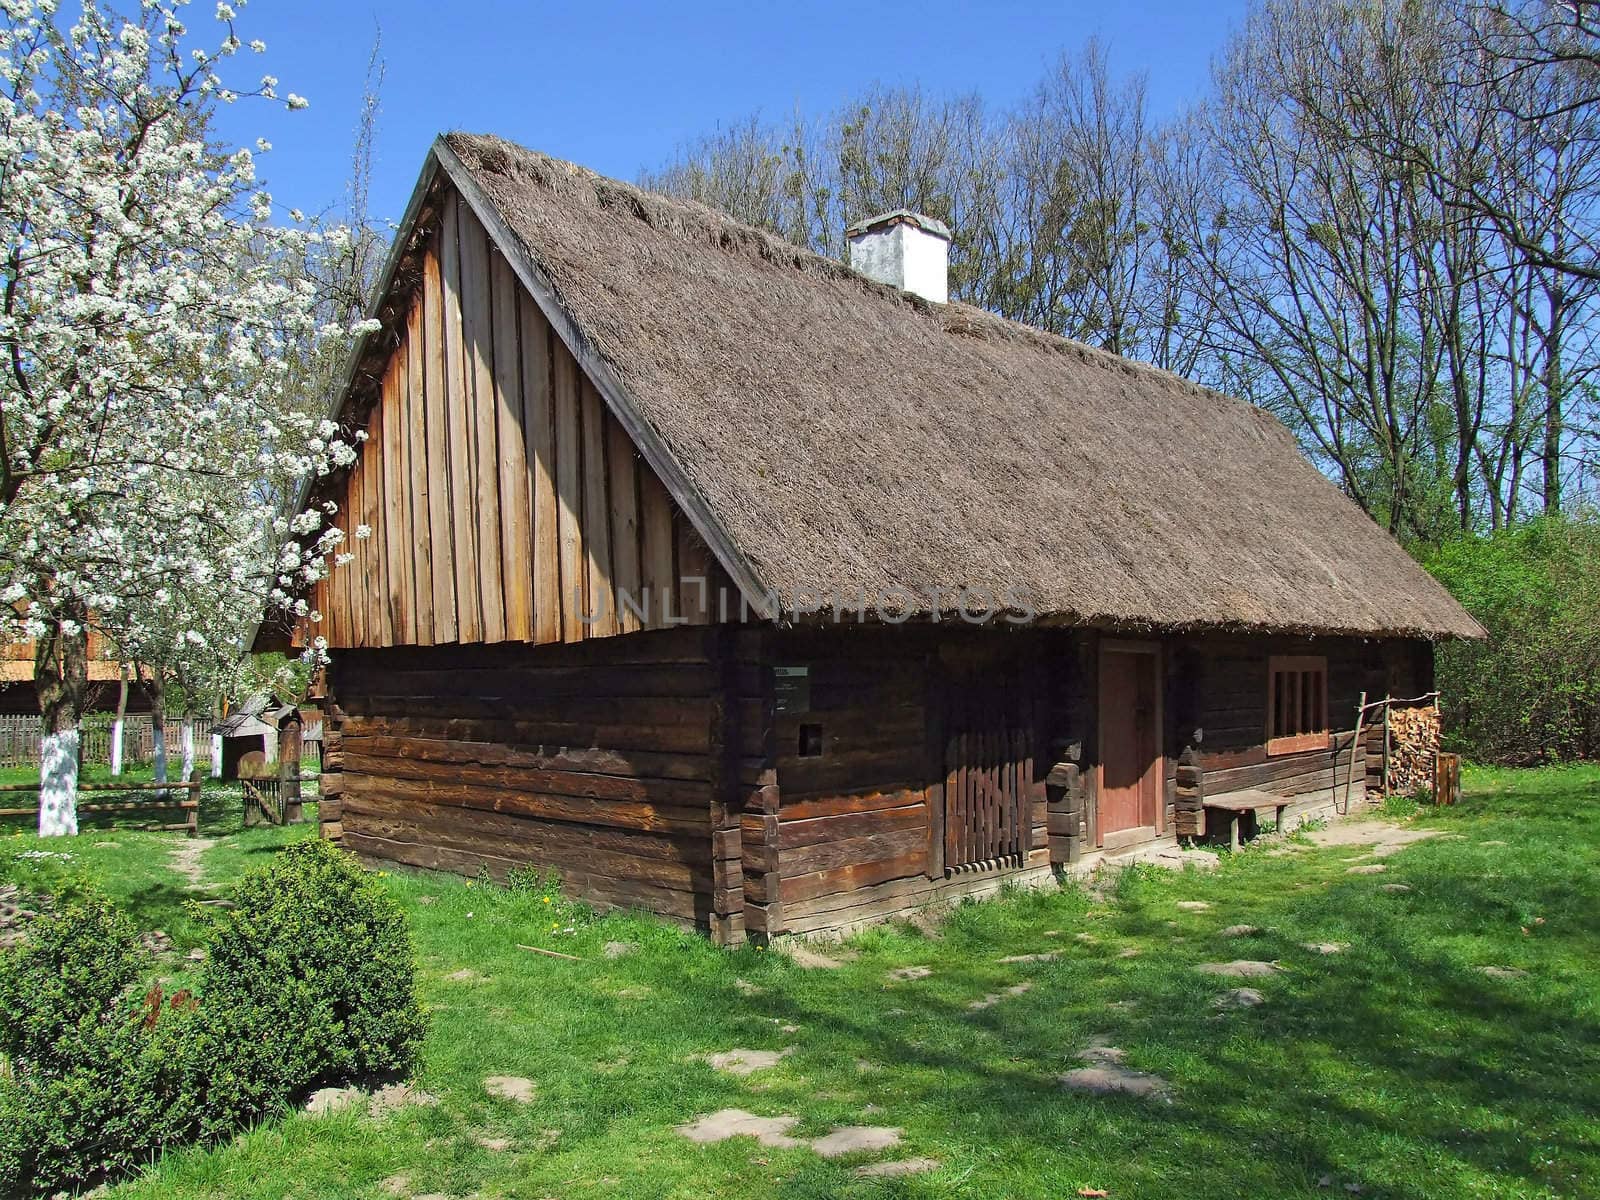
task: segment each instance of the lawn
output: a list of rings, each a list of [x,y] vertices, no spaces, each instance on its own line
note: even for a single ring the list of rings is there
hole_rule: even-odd
[[[1263,841],[1204,873],[1126,872],[1101,895],[1074,888],[962,906],[933,937],[905,925],[872,930],[831,949],[837,969],[805,969],[772,950],[726,951],[643,918],[598,918],[535,887],[520,892],[446,876],[392,872],[384,882],[412,917],[431,1027],[417,1084],[437,1100],[371,1116],[361,1104],[329,1116],[287,1115],[215,1149],[178,1151],[111,1194],[120,1197],[808,1197],[871,1196],[1070,1197],[1088,1187],[1120,1197],[1361,1196],[1428,1200],[1600,1195],[1600,768],[1468,772],[1463,804],[1402,819],[1403,828],[1441,833],[1374,860],[1362,846]],[[92,875],[183,948],[194,933],[178,902],[196,886],[221,896],[235,873],[312,828],[241,832],[225,789],[209,793],[198,885],[172,870],[175,835],[97,830],[71,844],[72,860],[17,856],[43,847],[26,834],[0,844],[0,874],[41,888]],[[766,1146],[747,1137],[692,1145],[674,1127],[729,1107],[796,1120],[789,1134],[808,1139],[845,1125],[894,1126],[904,1134],[898,1147],[825,1160],[806,1146]],[[1125,1068],[1165,1080],[1169,1098],[1081,1094],[1058,1083],[1090,1045],[1120,1047]],[[700,1056],[737,1048],[793,1052],[744,1078],[717,1071]],[[1196,966],[1238,959],[1275,961],[1283,968],[1268,978],[1219,979]],[[897,1178],[860,1178],[858,1166],[930,1158],[938,1168]],[[532,1080],[531,1102],[490,1096],[483,1081],[498,1074]],[[1261,992],[1260,1005],[1218,1009],[1217,997],[1242,984]],[[551,948],[582,961],[538,955],[519,946]],[[607,958],[606,943],[626,943],[632,952]],[[1344,945],[1326,955],[1306,943]]]

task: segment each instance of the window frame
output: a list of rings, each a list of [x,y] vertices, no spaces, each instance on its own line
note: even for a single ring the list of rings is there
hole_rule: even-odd
[[[1328,708],[1328,673],[1326,655],[1270,655],[1268,661],[1265,734],[1266,753],[1269,757],[1329,749],[1333,743]],[[1280,722],[1280,677],[1292,678],[1298,714],[1292,723],[1294,732],[1284,732]],[[1309,712],[1306,701],[1305,680],[1308,675],[1313,679]]]

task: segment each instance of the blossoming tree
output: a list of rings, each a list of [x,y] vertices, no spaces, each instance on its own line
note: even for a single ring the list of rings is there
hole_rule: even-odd
[[[326,316],[303,265],[331,236],[297,220],[278,225],[270,198],[256,184],[255,156],[269,147],[222,152],[206,143],[207,115],[215,106],[248,98],[304,107],[267,75],[247,88],[231,88],[224,77],[244,51],[233,7],[218,4],[215,33],[203,39],[185,27],[186,0],[144,0],[126,17],[88,0],[69,18],[53,0],[0,0],[0,223],[7,234],[0,316],[0,636],[33,639],[44,736],[39,829],[45,835],[75,832],[78,727],[84,696],[88,628],[99,627],[115,645],[214,662],[237,614],[270,593],[284,601],[326,568],[325,553],[344,537],[323,512],[296,514],[284,506],[306,476],[350,462],[354,451],[307,403],[291,404],[311,358],[339,351],[359,329]]]

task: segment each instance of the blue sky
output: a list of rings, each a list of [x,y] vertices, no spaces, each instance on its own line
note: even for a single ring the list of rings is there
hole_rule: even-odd
[[[379,6],[358,0],[254,0],[239,13],[239,34],[267,42],[266,55],[242,54],[235,68],[278,75],[281,91],[305,95],[311,108],[290,114],[263,103],[243,102],[223,114],[220,136],[247,144],[264,135],[275,147],[261,165],[277,201],[318,212],[339,201],[347,178],[364,71],[378,22],[387,63],[372,198],[374,216],[399,218],[432,136],[450,128],[496,133],[615,176],[632,179],[641,167],[660,165],[685,140],[757,110],[770,115],[827,111],[869,83],[918,84],[936,94],[976,90],[1002,108],[1030,89],[1048,62],[1096,33],[1107,42],[1117,71],[1145,71],[1155,112],[1173,112],[1204,90],[1211,59],[1243,17],[1244,0],[1149,0],[1145,3],[950,3],[932,0],[892,7],[827,3],[513,3],[508,0],[391,0]],[[190,27],[209,31],[210,0],[196,0]]]

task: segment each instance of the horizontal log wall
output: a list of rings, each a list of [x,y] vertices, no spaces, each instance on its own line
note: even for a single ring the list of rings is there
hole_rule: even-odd
[[[368,411],[352,418],[367,437],[354,467],[324,484],[353,559],[316,586],[310,603],[324,618],[315,631],[337,648],[503,642],[568,643],[677,624],[703,624],[738,606],[738,594],[533,301],[468,206],[451,192],[437,199],[438,221],[417,252],[414,289]]]
[[[366,857],[467,874],[486,869],[497,878],[523,863],[560,872],[566,892],[603,906],[640,907],[697,927],[711,926],[721,885],[713,834],[727,825],[715,807],[724,719],[714,629],[680,629],[568,646],[336,652],[329,673],[329,781],[333,800],[323,811],[324,831]]]

